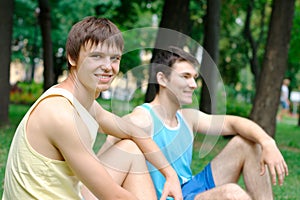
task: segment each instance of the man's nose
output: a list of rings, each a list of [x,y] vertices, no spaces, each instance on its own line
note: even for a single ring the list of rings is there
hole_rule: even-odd
[[[105,56],[105,57],[101,59],[101,67],[106,70],[110,69],[111,67],[111,62],[112,64],[110,57],[109,56]]]
[[[193,78],[191,78],[189,82],[189,87],[194,88],[194,89],[197,88],[197,84],[195,79]]]

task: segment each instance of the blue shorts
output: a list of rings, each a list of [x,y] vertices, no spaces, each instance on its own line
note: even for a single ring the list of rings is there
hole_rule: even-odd
[[[282,101],[280,102],[283,109],[288,109],[289,108],[289,104],[285,101]]]
[[[198,194],[213,188],[215,187],[214,179],[213,178],[211,168],[211,164],[209,163],[201,172],[196,175],[190,180],[182,185],[182,189],[183,197],[184,200],[194,200],[195,196]]]

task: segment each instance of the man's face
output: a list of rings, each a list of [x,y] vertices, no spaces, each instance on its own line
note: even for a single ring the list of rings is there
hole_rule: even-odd
[[[108,47],[106,44],[102,45],[100,44],[96,46],[92,46],[88,45],[84,49],[82,46],[80,53],[77,65],[78,74],[77,75],[79,80],[83,85],[89,89],[93,90],[97,93],[99,93],[106,90],[110,87],[111,83],[118,73],[120,64],[121,56],[122,52],[116,48],[112,47]]]
[[[193,65],[186,61],[180,61],[182,62],[177,62],[173,65],[171,75],[170,73],[169,81],[167,86],[170,91],[173,95],[173,98],[176,98],[179,104],[182,105],[191,104],[192,102],[192,96],[194,91],[197,87],[196,81],[195,79],[197,78],[198,74]]]

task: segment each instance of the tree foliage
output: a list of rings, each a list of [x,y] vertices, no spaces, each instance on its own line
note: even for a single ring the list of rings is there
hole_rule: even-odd
[[[241,93],[249,101],[253,100],[256,89],[255,82],[258,78],[254,78],[260,73],[265,51],[268,32],[268,26],[272,10],[272,0],[249,0],[245,1],[231,0],[221,0],[220,24],[219,57],[218,68],[225,84],[237,89],[237,93]],[[65,54],[65,43],[67,36],[69,30],[74,23],[86,16],[94,15],[108,18],[118,25],[122,31],[126,31],[137,28],[156,26],[163,20],[163,7],[166,1],[162,0],[107,0],[103,1],[95,0],[86,1],[74,0],[49,0],[51,11],[51,28],[52,48],[55,76],[55,81],[62,70],[66,69]],[[37,13],[38,1],[32,0],[15,0],[15,6],[13,20],[12,53],[12,60],[19,60],[26,68],[29,72],[35,61],[41,60],[43,56],[43,52],[41,32]],[[180,11],[165,14],[168,23],[172,23],[179,28],[186,25],[188,32],[182,31],[201,44],[204,44],[204,24],[207,7],[207,0],[189,0],[188,23],[179,25],[175,23],[181,20],[174,20]],[[296,1],[293,26],[288,55],[288,69],[283,74],[291,79],[291,90],[296,89],[300,79],[299,71],[300,67],[299,63],[300,25],[300,2]],[[140,56],[140,52],[137,48],[136,50],[123,55],[121,71],[125,72],[131,68],[141,64]],[[137,35],[128,35],[129,39],[135,42],[138,46],[143,47],[145,41],[149,35],[143,34]]]
[[[64,62],[64,47],[67,34],[72,24],[86,16],[91,15],[95,15],[109,18],[114,22],[124,31],[135,28],[146,27],[152,26],[153,21],[153,17],[157,19],[158,24],[162,16],[163,0],[134,0],[130,1],[120,0],[115,1],[109,0],[104,1],[92,0],[90,1],[70,0],[61,1],[57,0],[50,0],[51,8],[52,29],[51,34],[53,42],[54,66],[65,67]],[[253,54],[249,43],[243,35],[245,27],[247,12],[247,7],[250,1],[224,0],[222,3],[221,15],[220,50],[219,69],[226,84],[235,85],[242,80],[237,76],[242,68],[250,67],[249,60]],[[39,30],[36,40],[34,40],[34,34],[36,23],[35,11],[38,6],[37,1],[31,0],[15,0],[16,7],[14,15],[13,59],[19,59],[24,63],[30,66],[33,51],[34,42],[39,49],[37,55],[41,59],[41,34]],[[268,26],[267,26],[271,11],[271,0],[260,0],[258,1],[253,1],[253,6],[250,24],[250,30],[254,40],[257,44],[257,59],[260,66],[262,61],[266,39]],[[190,14],[189,35],[197,41],[202,44],[204,33],[204,16],[206,12],[207,5],[206,0],[191,0],[189,4]],[[295,25],[293,29],[291,41],[291,48],[289,54],[289,68],[292,74],[297,71],[299,67],[297,59],[298,57],[299,34],[296,33],[299,28],[299,19],[299,5],[295,14]]]

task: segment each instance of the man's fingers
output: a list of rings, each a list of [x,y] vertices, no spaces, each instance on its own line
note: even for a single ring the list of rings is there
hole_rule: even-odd
[[[277,173],[276,175],[276,170],[274,166],[272,165],[273,166],[269,166],[269,168],[271,179],[273,185],[276,185],[276,180],[277,178],[276,177]]]
[[[179,197],[175,197],[174,200],[183,200],[183,197],[181,196]]]
[[[167,191],[166,193],[164,189],[160,198],[160,200],[166,200],[168,196],[168,195]]]
[[[280,163],[279,165],[276,166],[276,169],[278,177],[278,181],[279,185],[282,185],[284,180],[285,174],[283,166],[282,167]]]
[[[261,170],[260,174],[262,177],[265,173],[266,169],[266,167],[263,161],[261,161],[260,164]]]
[[[288,171],[288,167],[286,163],[284,161],[283,166],[285,171],[285,175],[288,176],[289,172]]]

